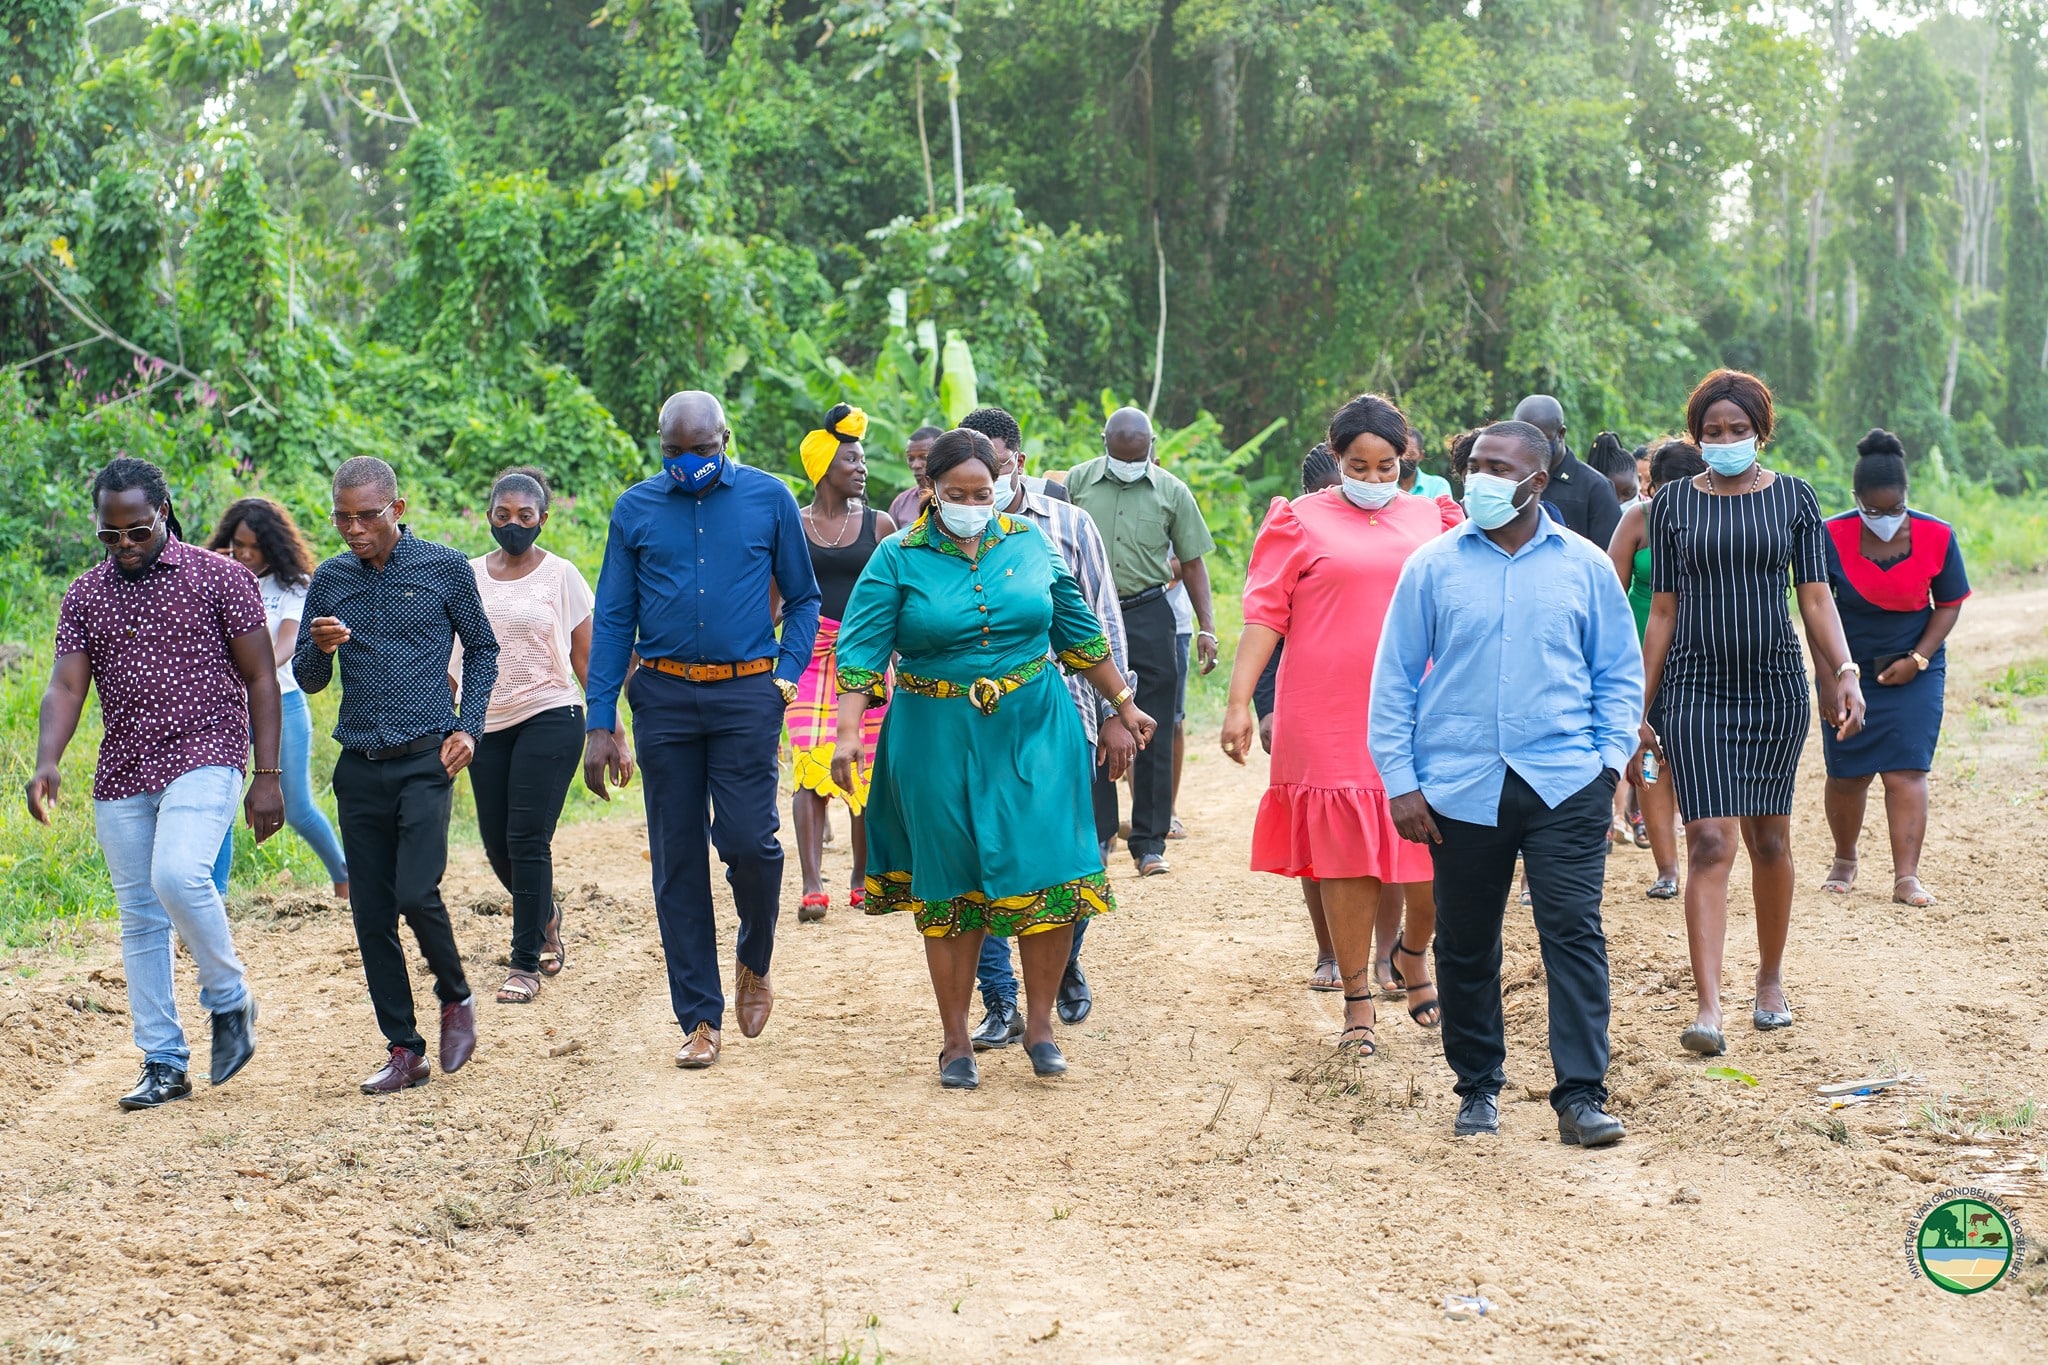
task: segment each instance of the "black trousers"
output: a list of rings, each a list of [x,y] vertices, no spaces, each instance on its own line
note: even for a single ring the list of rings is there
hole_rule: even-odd
[[[1435,962],[1442,1012],[1441,1032],[1446,1059],[1456,1075],[1458,1095],[1498,1091],[1504,1082],[1505,1039],[1501,988],[1502,930],[1518,850],[1524,860],[1548,987],[1550,1049],[1556,1081],[1549,1098],[1555,1109],[1585,1097],[1604,1103],[1609,1055],[1609,973],[1600,913],[1614,777],[1608,770],[1552,809],[1510,768],[1506,775],[1495,825],[1466,823],[1431,810],[1443,842],[1432,846],[1437,922]]]
[[[1172,729],[1178,690],[1179,664],[1176,657],[1178,641],[1172,607],[1162,595],[1123,610],[1128,662],[1136,677],[1136,705],[1159,723],[1160,730],[1148,747],[1137,754],[1132,770],[1133,794],[1128,849],[1134,859],[1163,854],[1172,818]],[[1113,814],[1116,798],[1115,785],[1098,771],[1096,797],[1099,810],[1106,800]]]
[[[344,750],[332,776],[341,836],[350,871],[351,908],[364,971],[380,1029],[389,1043],[423,1054],[426,1046],[417,1026],[407,960],[396,928],[401,917],[409,924],[435,980],[436,995],[443,1004],[459,1003],[471,996],[449,918],[439,891],[445,868],[453,781],[442,766],[438,747],[380,762]]]
[[[514,900],[510,966],[518,971],[537,972],[545,928],[554,908],[552,841],[570,784],[579,767],[584,745],[585,715],[580,704],[546,710],[514,725],[484,734],[469,770],[481,838],[492,869]]]
[[[735,950],[738,961],[759,975],[768,975],[773,951],[784,855],[779,839],[777,747],[785,719],[781,695],[769,674],[698,684],[640,667],[626,685],[648,821],[655,903],[675,1018],[686,1034],[702,1022],[722,1030],[724,1004],[710,881],[711,845],[723,861],[739,919]]]

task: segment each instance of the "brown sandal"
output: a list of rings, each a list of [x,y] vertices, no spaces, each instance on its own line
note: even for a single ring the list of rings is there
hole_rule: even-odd
[[[562,937],[563,910],[560,903],[556,902],[550,919],[545,929],[542,950],[539,956],[539,969],[545,976],[554,977],[569,965]]]
[[[538,974],[515,969],[510,971],[496,995],[496,1002],[503,1004],[531,1004],[537,997],[541,988],[541,980]]]

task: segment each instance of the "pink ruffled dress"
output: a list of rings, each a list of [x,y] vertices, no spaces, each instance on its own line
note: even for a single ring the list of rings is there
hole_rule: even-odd
[[[1387,792],[1367,746],[1370,686],[1376,651],[1398,575],[1412,551],[1464,518],[1453,501],[1404,495],[1377,512],[1361,509],[1331,488],[1293,500],[1275,499],[1253,549],[1244,596],[1244,622],[1267,626],[1286,637],[1276,692],[1269,787],[1257,812],[1251,847],[1252,870],[1317,879],[1372,878],[1395,884],[1431,881],[1434,869],[1428,847],[1401,839],[1390,817]]]

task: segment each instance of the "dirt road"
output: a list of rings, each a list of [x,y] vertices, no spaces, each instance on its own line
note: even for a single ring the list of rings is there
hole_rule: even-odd
[[[2039,839],[2048,697],[1976,703],[2009,663],[2048,657],[2048,591],[1974,600],[1958,634],[1925,878],[1943,901],[1931,912],[1892,906],[1881,825],[1866,834],[1863,887],[1844,901],[1811,891],[1826,868],[1817,741],[1809,745],[1795,840],[1801,875],[1788,975],[1798,1026],[1769,1036],[1732,1028],[1729,1062],[1757,1080],[1715,1079],[1675,1045],[1691,996],[1679,909],[1644,899],[1648,854],[1614,854],[1606,908],[1615,989],[1613,1099],[1629,1138],[1596,1154],[1558,1145],[1548,1106],[1543,997],[1527,917],[1509,916],[1510,1085],[1500,1139],[1451,1140],[1451,1083],[1434,1036],[1385,1009],[1382,1053],[1354,1074],[1317,1067],[1339,1020],[1336,998],[1301,989],[1314,952],[1293,886],[1242,870],[1262,773],[1232,770],[1199,735],[1183,801],[1193,838],[1173,848],[1176,875],[1139,884],[1115,866],[1121,909],[1090,931],[1096,1013],[1063,1036],[1073,1073],[1038,1082],[1018,1048],[985,1057],[981,1091],[943,1094],[934,1081],[937,1026],[912,926],[835,909],[818,927],[783,921],[772,1027],[705,1074],[679,1073],[635,810],[564,831],[559,850],[574,965],[530,1008],[483,1006],[481,1050],[462,1074],[378,1103],[355,1093],[379,1052],[346,913],[313,900],[247,908],[239,933],[264,1007],[258,1060],[230,1086],[153,1114],[122,1115],[112,1103],[134,1073],[115,933],[6,964],[0,983],[0,1358],[64,1360],[931,1360],[1275,1359],[1365,1351],[1423,1357],[1905,1359],[2033,1354],[2048,1332],[2043,1253],[1992,1293],[1956,1299],[1909,1277],[1905,1247],[1913,1210],[1948,1184],[1994,1183],[2048,1244],[2048,1117],[2007,1134],[1971,1130],[2048,1094],[2048,858]],[[472,853],[450,875],[450,902],[481,994],[510,933],[495,883]],[[1922,1081],[1831,1116],[1814,1087],[1901,1065]],[[1756,958],[1739,872],[1726,990],[1739,1021]],[[1481,1322],[1447,1321],[1444,1295],[1481,1292],[1498,1307]]]

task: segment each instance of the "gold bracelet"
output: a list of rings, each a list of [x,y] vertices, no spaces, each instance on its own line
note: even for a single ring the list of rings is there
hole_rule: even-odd
[[[282,768],[256,768],[252,770],[254,775],[282,775]]]
[[[1107,699],[1112,711],[1118,711],[1125,704],[1133,699],[1135,695],[1135,689],[1128,684],[1116,695]]]

